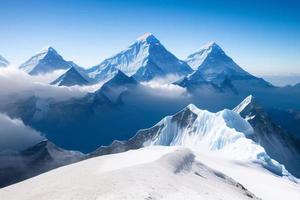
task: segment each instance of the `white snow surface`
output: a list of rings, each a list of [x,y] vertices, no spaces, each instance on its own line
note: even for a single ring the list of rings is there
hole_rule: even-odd
[[[198,68],[204,61],[212,50],[213,45],[216,45],[216,43],[212,41],[213,42],[209,42],[201,47],[199,50],[192,54],[188,56],[186,60],[185,60],[193,70],[197,70]]]
[[[112,71],[116,70],[120,70],[128,76],[133,76],[140,70],[146,67],[153,73],[166,73],[163,75],[176,74],[181,75],[186,73],[191,70],[189,66],[182,61],[177,58],[167,50],[153,34],[149,33],[145,33],[145,34],[141,36],[133,43],[126,49],[109,58],[106,59],[98,65],[91,68],[87,70],[90,77],[95,79],[98,81],[103,79],[106,75]],[[148,72],[142,76],[147,76],[149,72]]]
[[[243,189],[233,180],[219,172],[213,170],[205,166],[195,159],[195,154],[189,149],[178,147],[160,147],[156,146],[134,150],[123,153],[98,157],[67,166],[59,168],[38,176],[5,188],[0,190],[0,198],[12,200],[50,200],[48,199],[63,200],[78,199],[82,200],[119,199],[170,199],[174,200],[179,199],[206,199],[210,200],[217,199],[231,200],[250,199],[251,193]]]
[[[198,149],[171,146],[151,146],[141,149],[128,151],[123,153],[97,157],[56,169],[16,184],[0,189],[0,199],[19,200],[46,200],[51,199],[60,200],[81,199],[79,200],[136,199],[206,199],[210,200],[221,199],[225,200],[244,199],[251,199],[252,193],[257,197],[267,200],[279,200],[283,199],[298,200],[300,196],[300,185],[270,173],[259,165],[251,163],[239,162],[221,157],[215,154],[208,154]],[[238,183],[241,183],[248,191],[244,190]]]
[[[50,46],[47,46],[43,48],[33,56],[25,63],[20,67],[25,70],[27,72],[29,72],[33,70],[40,61],[41,60],[46,56],[49,51],[54,52],[56,54],[55,50]]]
[[[196,119],[192,120],[193,116],[189,115],[189,118],[185,119],[181,119],[180,123],[171,116],[166,117],[159,122],[156,126],[163,126],[153,139],[145,143],[145,146],[150,145],[181,146],[196,148],[208,153],[212,152],[227,158],[239,161],[258,163],[275,174],[286,177],[293,181],[297,181],[296,178],[289,173],[282,164],[271,158],[266,152],[263,147],[246,137],[254,133],[253,129],[247,120],[243,119],[240,115],[233,111],[225,109],[225,110],[215,113],[204,110],[200,110],[196,106],[191,104],[181,111],[179,113],[189,110],[196,115]],[[187,123],[183,126],[180,124],[183,120]]]

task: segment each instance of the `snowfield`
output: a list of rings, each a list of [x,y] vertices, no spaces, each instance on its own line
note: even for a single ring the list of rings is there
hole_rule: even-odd
[[[299,199],[300,195],[300,189],[299,185],[293,182],[275,175],[263,168],[259,165],[242,163],[220,158],[213,154],[209,155],[188,148],[175,146],[151,146],[149,147],[129,151],[122,153],[97,157],[56,169],[46,173],[0,190],[0,199],[19,200],[47,200],[51,199],[60,200],[81,199],[79,200],[122,199],[170,199],[174,200],[179,199],[203,199],[210,200],[221,199],[225,200],[256,199],[260,198],[265,199],[285,199],[294,200]],[[233,179],[226,175],[230,175]]]
[[[4,188],[0,191],[0,198],[12,200],[34,200],[53,199],[57,200],[74,199],[88,200],[113,199],[226,199],[230,200],[249,199],[255,199],[255,196],[241,185],[219,172],[212,170],[199,162],[195,159],[195,155],[188,148],[174,147],[150,147],[118,154],[98,157],[57,169],[11,186]]]

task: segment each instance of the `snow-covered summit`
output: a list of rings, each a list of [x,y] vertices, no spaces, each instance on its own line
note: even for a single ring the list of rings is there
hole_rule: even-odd
[[[195,70],[197,70],[209,55],[211,52],[216,51],[220,53],[221,54],[225,54],[225,53],[222,49],[216,42],[212,41],[211,41],[202,46],[199,50],[192,54],[187,57],[186,62]]]
[[[9,61],[7,61],[4,57],[0,55],[0,67],[5,67],[9,65]]]
[[[89,75],[99,81],[101,80],[104,75],[108,72],[116,69],[120,70],[128,76],[134,76],[138,80],[150,80],[156,77],[161,77],[172,74],[181,76],[189,74],[192,70],[186,63],[180,60],[167,50],[153,34],[147,33],[140,37],[132,44],[128,48],[113,56],[105,60],[97,66],[88,69]]]
[[[51,72],[62,69],[67,69],[73,66],[70,62],[64,60],[62,56],[58,54],[56,50],[52,47],[51,46],[47,46],[30,58],[30,59],[20,66],[20,70],[21,69],[25,70],[28,73],[32,75],[43,74]]]
[[[159,41],[154,35],[154,34],[147,32],[149,33],[146,33],[137,38],[137,41],[140,42],[156,43],[159,43]]]
[[[218,44],[214,42],[210,42],[202,47],[201,49],[192,54],[187,57],[186,62],[196,71],[189,76],[190,81],[185,84],[192,87],[197,87],[198,82],[194,80],[202,79],[217,86],[221,89],[225,86],[233,89],[235,93],[239,91],[235,88],[239,85],[235,85],[234,82],[241,81],[245,84],[240,84],[243,90],[243,85],[247,85],[251,84],[255,87],[269,87],[273,85],[260,78],[254,76],[246,71],[242,68],[231,58],[230,58]]]

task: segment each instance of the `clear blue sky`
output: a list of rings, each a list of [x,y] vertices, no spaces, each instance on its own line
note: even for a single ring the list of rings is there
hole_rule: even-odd
[[[0,0],[0,53],[12,62],[18,64],[24,61],[44,46],[50,45],[57,49],[65,58],[86,67],[98,64],[101,60],[112,55],[125,48],[139,36],[146,32],[152,32],[163,44],[179,58],[184,59],[188,54],[192,53],[205,43],[214,40],[235,60],[248,71],[257,75],[268,74],[300,74],[300,1],[296,0],[214,0],[142,0],[138,1],[132,0],[109,0],[105,1],[93,0]]]

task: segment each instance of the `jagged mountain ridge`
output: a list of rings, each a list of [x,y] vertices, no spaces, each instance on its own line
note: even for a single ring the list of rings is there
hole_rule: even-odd
[[[267,169],[276,174],[282,176],[288,176],[292,180],[294,179],[283,166],[273,159],[265,152],[264,148],[250,139],[246,138],[253,138],[255,133],[251,125],[237,114],[233,111],[228,110],[224,110],[217,113],[213,113],[199,109],[193,105],[189,105],[189,106],[172,116],[165,117],[158,123],[154,126],[148,129],[140,130],[134,137],[127,141],[115,141],[109,146],[105,146],[101,147],[89,155],[92,156],[103,155],[109,153],[116,153],[151,145],[178,146],[183,146],[199,148],[203,148],[207,151],[217,152],[224,156],[228,156],[240,160],[251,160],[259,163]]]
[[[264,147],[266,151],[271,157],[284,164],[291,173],[297,177],[300,177],[299,168],[300,170],[300,140],[292,136],[291,134],[284,130],[274,123],[268,115],[259,104],[256,99],[256,98],[250,95],[242,102],[236,107],[233,110],[238,113],[249,122],[254,129],[254,134],[250,138]]]

